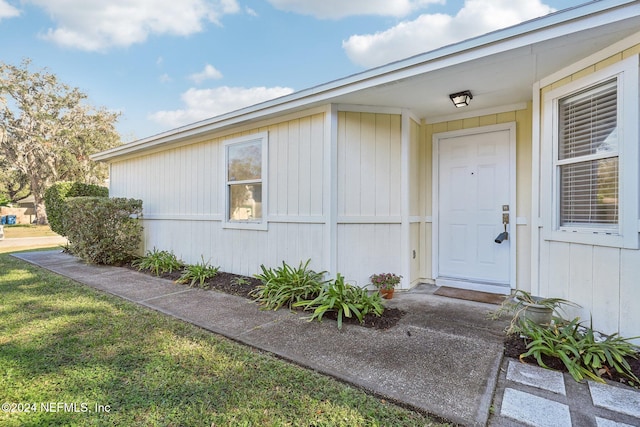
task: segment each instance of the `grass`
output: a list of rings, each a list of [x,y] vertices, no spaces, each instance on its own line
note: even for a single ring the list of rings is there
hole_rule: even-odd
[[[5,225],[4,228],[5,238],[39,237],[59,236],[59,235],[52,231],[48,225],[25,225]]]
[[[35,403],[35,412],[0,413],[0,426],[89,425],[166,426],[294,426],[298,425],[347,426],[432,426],[440,424],[418,413],[396,406],[337,381],[218,336],[191,325],[109,295],[103,294],[5,255],[0,255],[0,379],[0,402]],[[58,412],[44,411],[53,402],[61,402],[53,406]]]

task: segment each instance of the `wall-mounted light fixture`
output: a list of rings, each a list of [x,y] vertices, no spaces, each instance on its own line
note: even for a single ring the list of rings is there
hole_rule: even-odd
[[[464,91],[448,95],[453,103],[457,108],[464,107],[469,105],[469,101],[474,98],[469,90]]]

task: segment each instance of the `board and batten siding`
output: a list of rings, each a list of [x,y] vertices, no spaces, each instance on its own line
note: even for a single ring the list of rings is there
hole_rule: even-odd
[[[275,123],[261,125],[223,136],[213,135],[210,139],[114,162],[111,166],[110,194],[115,197],[122,196],[143,199],[143,223],[145,230],[144,250],[155,248],[171,250],[187,263],[197,263],[203,259],[229,272],[248,275],[258,273],[260,264],[277,267],[283,260],[294,265],[311,258],[311,268],[325,269],[328,263],[325,259],[325,246],[323,192],[325,169],[325,111]],[[231,139],[264,131],[268,132],[268,176],[267,231],[223,228],[224,211],[224,142]]]
[[[337,271],[361,287],[367,286],[371,274],[387,272],[401,274],[401,121],[401,115],[397,114],[339,111],[338,115],[337,166]]]
[[[594,329],[607,333],[619,332],[622,337],[640,336],[640,250],[546,240],[543,228],[538,238],[539,252],[539,282],[533,291],[542,296],[563,298],[579,304],[582,308],[566,308],[567,316],[571,317],[578,316],[587,323],[592,317]],[[549,91],[605,68],[631,56],[640,54],[640,44],[609,56],[562,77],[540,88],[540,100]],[[543,156],[543,144],[550,143],[544,139],[545,131],[541,122],[541,139],[540,150],[541,162],[551,161]],[[539,206],[548,205],[543,198],[550,200],[552,196],[546,188],[541,188]],[[543,225],[545,216],[552,215],[552,212],[540,211]],[[543,102],[540,109],[544,109]]]

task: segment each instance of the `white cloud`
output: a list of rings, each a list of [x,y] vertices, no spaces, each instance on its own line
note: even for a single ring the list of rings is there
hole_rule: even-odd
[[[213,66],[209,64],[206,64],[204,70],[198,73],[190,74],[189,79],[193,81],[197,84],[199,84],[206,80],[211,79],[220,79],[223,77],[222,73]]]
[[[7,18],[11,18],[16,17],[20,15],[20,11],[16,8],[4,0],[0,0],[0,20]]]
[[[435,3],[442,4],[447,0],[336,0],[323,0],[319,1],[299,0],[268,0],[274,7],[280,10],[306,15],[311,15],[323,19],[340,19],[348,16],[359,15],[373,15],[403,17],[416,10]]]
[[[283,87],[274,87],[270,88],[262,87],[247,88],[222,86],[217,88],[205,89],[199,89],[191,88],[182,94],[181,98],[185,105],[184,109],[168,111],[160,111],[150,114],[149,118],[167,128],[174,128],[219,115],[292,93],[294,89]]]
[[[159,76],[161,77],[158,78],[161,83],[169,83],[173,81],[173,79],[166,73],[163,74]]]
[[[258,13],[253,9],[249,7],[245,7],[245,13],[250,16],[255,17],[259,16],[258,15]]]
[[[343,42],[343,47],[351,61],[365,67],[371,67],[381,65],[457,42],[530,19],[550,13],[555,10],[538,0],[466,0],[464,6],[455,16],[444,14],[423,14],[414,20],[402,22],[388,30],[373,34],[355,35]]]
[[[56,24],[56,28],[50,28],[42,37],[61,45],[89,51],[100,51],[114,46],[124,47],[145,41],[151,34],[166,34],[184,36],[201,31],[207,21],[219,24],[223,15],[240,12],[237,0],[108,0],[24,0],[46,10]]]

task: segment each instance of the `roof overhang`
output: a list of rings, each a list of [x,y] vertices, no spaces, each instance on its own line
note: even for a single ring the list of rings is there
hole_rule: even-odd
[[[469,89],[474,95],[470,106],[465,108],[465,114],[490,110],[500,106],[521,104],[532,99],[532,87],[534,83],[587,57],[621,43],[640,43],[640,1],[600,0],[555,13],[481,36],[300,91],[295,93],[136,141],[92,155],[93,160],[106,161],[169,145],[179,144],[185,141],[237,126],[331,103],[377,107],[409,109],[414,116],[433,122],[435,118],[458,113],[449,99],[448,94]]]

